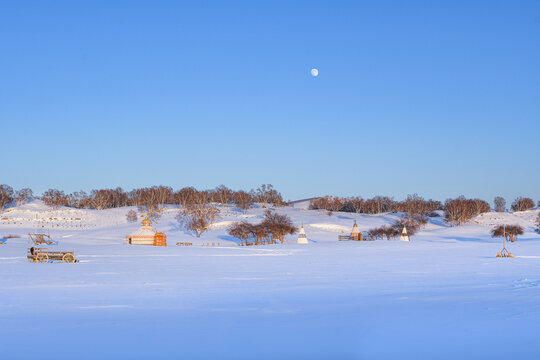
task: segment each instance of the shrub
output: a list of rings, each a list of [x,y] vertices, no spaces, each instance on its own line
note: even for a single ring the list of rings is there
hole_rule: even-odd
[[[385,225],[378,228],[371,229],[367,232],[372,235],[373,235],[382,239],[385,237],[389,240],[396,238],[401,233],[393,226],[389,226]]]
[[[137,213],[133,210],[129,210],[126,215],[126,218],[128,222],[136,222],[137,220]]]
[[[467,199],[461,196],[456,199],[450,199],[446,200],[444,207],[445,215],[445,219],[452,224],[452,226],[460,225],[468,221],[478,214],[491,211],[488,203],[482,200],[478,199]]]
[[[20,235],[16,235],[11,234],[4,236],[0,236],[0,238],[5,239],[20,238],[22,237]]]
[[[298,229],[294,226],[291,219],[287,215],[274,213],[268,210],[265,213],[265,218],[262,223],[269,233],[272,239],[272,240],[277,239],[282,243],[284,242],[284,236],[288,234],[292,234],[296,233]]]
[[[523,234],[524,230],[522,226],[518,225],[499,225],[492,229],[491,233],[492,237],[504,237],[508,240],[512,242],[516,241],[518,240],[518,236]]]
[[[202,204],[186,204],[183,209],[178,212],[177,219],[187,230],[190,230],[195,232],[197,239],[202,235],[219,216],[219,210],[213,206],[204,203]]]
[[[237,206],[238,208],[244,211],[244,213],[247,213],[247,210],[253,206],[254,201],[251,195],[251,194],[248,193],[244,191],[238,191],[233,194],[232,199],[233,197],[233,201]]]
[[[0,211],[3,211],[7,206],[13,202],[14,198],[14,192],[13,188],[8,185],[0,185]]]
[[[244,245],[244,240],[247,246],[248,240],[248,239],[253,232],[254,232],[253,225],[252,225],[246,221],[241,221],[243,222],[236,222],[232,224],[228,227],[227,232],[230,236],[232,236],[241,240],[241,245]]]
[[[502,197],[498,196],[494,198],[495,211],[500,212],[504,212],[506,209],[506,200]]]
[[[399,220],[395,221],[392,226],[395,231],[400,235],[404,227],[406,227],[408,235],[413,235],[417,233],[420,229],[420,224],[414,219],[409,219],[406,217],[404,217]]]
[[[531,209],[534,207],[534,202],[531,198],[527,198],[519,197],[513,202],[511,207],[513,211],[523,211]]]
[[[44,193],[42,197],[42,201],[46,204],[55,209],[59,206],[67,206],[68,204],[68,198],[65,194],[64,191],[62,191],[55,189],[50,189],[45,192]]]

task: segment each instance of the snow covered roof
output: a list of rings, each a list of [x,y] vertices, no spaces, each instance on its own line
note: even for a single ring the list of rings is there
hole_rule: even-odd
[[[154,236],[156,232],[156,230],[145,226],[140,228],[132,234],[128,236]]]

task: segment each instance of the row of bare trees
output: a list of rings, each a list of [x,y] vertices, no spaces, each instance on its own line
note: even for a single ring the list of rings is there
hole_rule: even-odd
[[[292,220],[286,215],[277,213],[267,210],[264,218],[262,222],[257,224],[252,224],[246,221],[236,222],[229,227],[227,231],[230,236],[240,239],[242,245],[254,245],[248,241],[251,237],[256,245],[272,244],[277,241],[284,242],[284,237],[288,234],[294,234],[299,230],[293,224]]]
[[[311,200],[309,209],[319,209],[333,212],[338,211],[371,214],[375,214],[387,212],[407,212],[409,219],[416,215],[427,216],[431,211],[443,209],[441,202],[433,200],[425,200],[417,194],[412,195],[408,195],[407,199],[401,202],[395,201],[390,197],[378,196],[371,199],[363,199],[359,197],[347,198],[333,197],[327,196]]]
[[[349,212],[373,214],[392,211],[395,202],[391,198],[378,196],[371,199],[364,199],[359,197],[347,198],[334,197],[330,196],[326,196],[310,200],[309,209],[316,210],[324,210],[332,212]]]
[[[459,225],[467,222],[475,216],[482,213],[489,212],[490,210],[490,206],[486,201],[478,199],[466,199],[463,195],[455,199],[447,199],[444,205],[445,219],[454,226]]]
[[[2,211],[11,204],[15,202],[16,205],[19,206],[23,205],[29,201],[33,196],[32,190],[28,188],[24,188],[20,190],[14,190],[10,185],[0,184],[0,211]]]
[[[534,202],[532,198],[526,197],[519,197],[514,200],[511,206],[512,211],[525,211],[534,208]],[[502,212],[506,211],[506,200],[502,197],[498,196],[494,198],[495,211]],[[540,207],[540,201],[538,201],[538,207]]]
[[[256,202],[260,202],[265,207],[270,204],[277,208],[285,205],[281,195],[272,185],[267,184],[249,192],[241,190],[234,191],[222,185],[210,190],[198,190],[193,187],[186,187],[176,191],[166,186],[157,186],[134,189],[128,192],[119,187],[115,189],[106,189],[92,190],[89,195],[83,191],[67,194],[60,190],[54,189],[47,190],[41,198],[45,203],[54,208],[61,206],[68,206],[78,208],[86,208],[103,209],[127,206],[136,206],[149,212],[151,211],[160,212],[166,204],[173,204],[185,206],[190,204],[211,203],[219,204],[223,206],[235,205],[245,212]],[[10,197],[7,201],[8,205],[14,200]]]

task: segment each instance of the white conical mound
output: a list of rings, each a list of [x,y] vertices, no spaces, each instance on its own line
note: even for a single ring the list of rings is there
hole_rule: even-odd
[[[410,237],[408,233],[407,232],[406,227],[404,227],[401,234],[400,239],[402,241],[410,241]]]
[[[302,224],[297,241],[298,244],[308,244],[308,240],[304,229]]]

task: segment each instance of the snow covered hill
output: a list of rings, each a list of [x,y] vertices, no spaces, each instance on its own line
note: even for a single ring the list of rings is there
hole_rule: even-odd
[[[0,236],[17,235],[22,237],[8,239],[0,248],[0,345],[5,359],[55,358],[104,359],[481,359],[536,359],[540,349],[538,334],[540,327],[540,235],[534,232],[533,224],[539,209],[516,213],[486,213],[459,227],[449,227],[441,217],[431,218],[429,224],[408,243],[399,241],[350,242],[338,240],[338,235],[349,233],[355,220],[362,231],[393,222],[400,214],[368,215],[311,211],[302,206],[277,210],[290,216],[297,226],[303,224],[310,244],[296,245],[296,236],[287,236],[285,244],[241,247],[238,240],[227,236],[226,227],[236,220],[261,221],[265,209],[258,207],[245,214],[234,208],[222,208],[217,222],[200,239],[181,228],[175,218],[178,209],[169,206],[155,227],[167,234],[168,247],[125,245],[125,236],[138,228],[140,224],[127,222],[125,215],[130,208],[102,210],[50,209],[41,202],[33,202],[22,207],[9,209],[0,214]],[[36,264],[26,262],[27,234],[37,229],[51,234],[59,243],[55,248],[75,251],[79,264]],[[493,226],[502,223],[521,224],[526,230],[517,243],[508,244],[516,259],[498,259],[493,256],[502,248],[501,239],[492,239],[489,233]],[[193,242],[193,247],[174,246],[178,242]],[[61,351],[43,350],[45,339],[48,345]],[[201,246],[208,243],[220,243],[221,247]]]

